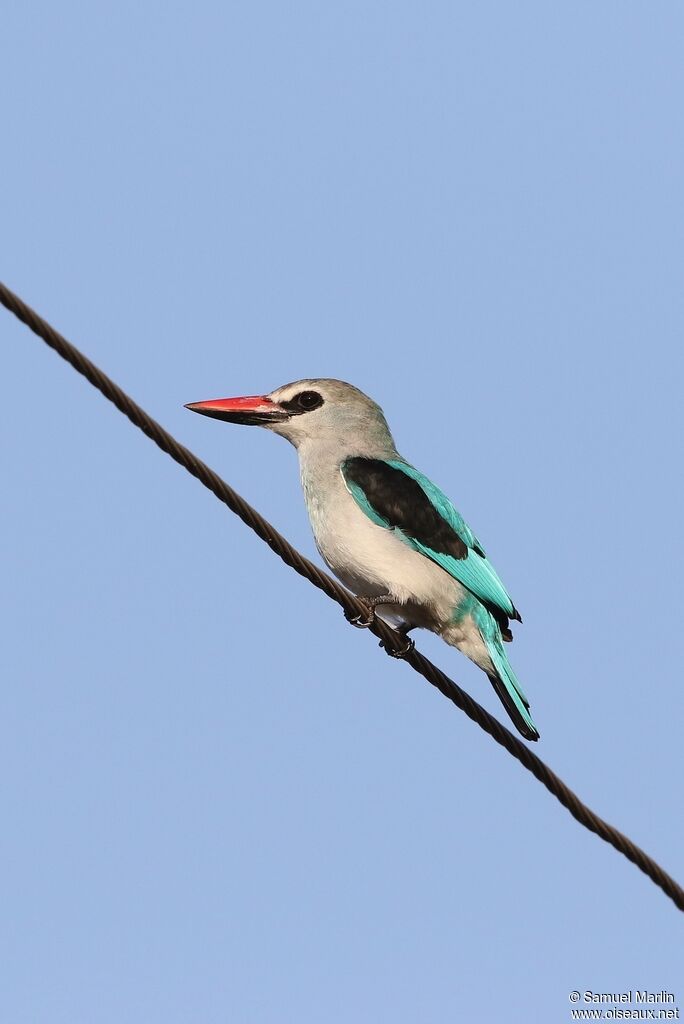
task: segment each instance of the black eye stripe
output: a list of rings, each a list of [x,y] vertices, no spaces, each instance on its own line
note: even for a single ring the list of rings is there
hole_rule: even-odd
[[[302,391],[291,399],[280,403],[281,408],[285,409],[290,415],[299,415],[311,411],[320,407],[324,401],[323,397],[317,392],[313,391]]]

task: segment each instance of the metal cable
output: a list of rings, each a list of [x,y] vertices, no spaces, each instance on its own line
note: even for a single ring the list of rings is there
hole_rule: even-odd
[[[340,584],[301,554],[266,520],[199,458],[178,442],[93,363],[0,281],[0,302],[81,374],[166,453],[195,477],[244,522],[288,565],[341,605],[348,616],[366,616],[366,606]],[[597,815],[526,745],[417,650],[413,650],[404,660],[511,754],[549,790],[579,823],[611,845],[643,872],[684,912],[684,889],[655,861],[627,837]],[[388,651],[402,650],[405,639],[377,617],[370,628]]]

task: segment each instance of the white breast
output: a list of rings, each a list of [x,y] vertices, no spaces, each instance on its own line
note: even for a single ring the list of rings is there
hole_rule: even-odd
[[[338,465],[321,465],[320,461],[312,465],[302,459],[301,476],[308,511],[317,547],[325,562],[344,584],[360,596],[376,596],[391,592],[399,603],[423,609],[423,613],[410,615],[411,619],[436,619],[442,626],[449,620],[463,592],[459,583],[424,555],[411,549],[390,530],[373,523],[359,507],[347,488]]]

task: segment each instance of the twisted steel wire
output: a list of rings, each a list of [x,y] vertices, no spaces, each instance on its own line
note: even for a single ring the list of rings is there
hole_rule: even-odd
[[[173,437],[91,361],[0,281],[0,302],[81,374],[162,450],[194,476],[261,538],[287,564],[342,606],[347,616],[367,616],[367,607],[338,582],[301,554],[259,513],[209,467]],[[413,649],[404,660],[502,746],[545,786],[579,823],[611,845],[639,868],[673,901],[677,908],[684,911],[684,889],[652,858],[631,840],[596,814],[526,745],[459,686],[417,650]],[[403,650],[405,638],[377,617],[369,628],[380,639],[387,652]]]

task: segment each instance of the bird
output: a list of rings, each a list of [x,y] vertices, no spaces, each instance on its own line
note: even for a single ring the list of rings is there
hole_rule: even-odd
[[[353,624],[368,627],[376,613],[406,636],[405,656],[414,647],[408,631],[422,627],[440,636],[449,645],[455,647],[485,672],[514,725],[528,741],[540,738],[526,697],[506,654],[504,643],[513,640],[509,622],[523,620],[477,537],[443,491],[399,454],[381,407],[356,386],[331,378],[297,380],[266,394],[188,403],[189,411],[232,423],[261,426],[287,439],[297,450],[302,488],[317,549],[330,570],[367,605],[368,617]]]

